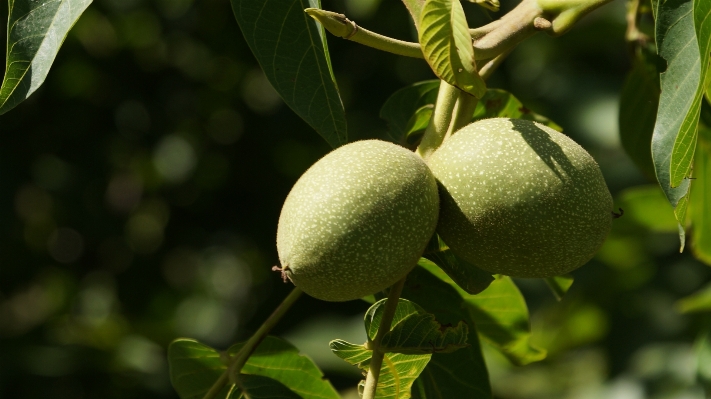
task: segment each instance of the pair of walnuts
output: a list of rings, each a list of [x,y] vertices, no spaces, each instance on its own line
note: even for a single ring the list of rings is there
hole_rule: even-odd
[[[600,247],[611,227],[612,198],[597,164],[585,150],[565,135],[535,122],[515,119],[493,118],[472,123],[454,134],[425,162],[416,154],[395,144],[376,140],[359,141],[338,148],[321,159],[302,175],[287,197],[279,219],[277,245],[283,275],[311,296],[327,301],[345,301],[359,298],[382,290],[398,281],[414,267],[436,231],[454,253],[482,270],[517,277],[550,277],[570,272],[586,263]]]

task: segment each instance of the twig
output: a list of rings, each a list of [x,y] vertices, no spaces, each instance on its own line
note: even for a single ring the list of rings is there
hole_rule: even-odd
[[[367,375],[364,389],[362,399],[375,399],[378,381],[385,353],[380,350],[380,345],[385,334],[389,332],[399,300],[406,278],[406,276],[391,287],[376,336],[369,345],[373,352]]]

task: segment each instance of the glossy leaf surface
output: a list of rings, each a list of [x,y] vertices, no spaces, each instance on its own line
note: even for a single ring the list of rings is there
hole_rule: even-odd
[[[0,116],[19,104],[36,91],[45,80],[63,42],[69,31],[87,7],[91,4],[92,0],[9,0],[8,37],[5,73],[0,91]]]
[[[446,82],[478,98],[482,97],[486,91],[486,84],[477,71],[472,43],[466,18],[459,0],[426,0],[421,13],[419,31],[419,39],[425,58],[436,75]]]
[[[331,66],[324,28],[302,11],[307,8],[320,8],[320,0],[230,0],[237,21],[248,44],[272,85],[288,105],[334,148],[347,142],[347,132],[345,114]]]

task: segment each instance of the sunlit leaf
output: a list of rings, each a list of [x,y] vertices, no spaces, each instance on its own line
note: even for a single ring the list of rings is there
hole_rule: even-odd
[[[242,381],[244,387],[252,398],[266,398],[270,397],[311,399],[324,398],[337,399],[339,396],[328,380],[324,379],[323,374],[310,359],[299,354],[297,349],[288,343],[275,337],[268,337],[259,345],[242,370],[242,374],[247,375]],[[168,352],[171,382],[182,399],[201,399],[214,383],[227,369],[227,355],[220,355],[217,351],[192,339],[179,339],[171,343]],[[216,398],[239,398],[240,390],[233,386],[226,386]],[[235,355],[243,344],[237,344],[229,349],[228,354]]]
[[[711,285],[708,285],[694,293],[677,301],[676,306],[680,312],[684,313],[707,312],[711,311]]]
[[[243,34],[249,46],[270,82],[288,105],[323,137],[331,146],[336,147],[347,142],[347,135],[345,114],[331,66],[326,37],[322,26],[302,11],[307,8],[320,8],[320,0],[231,0],[233,11]]]
[[[385,353],[383,362],[378,381],[376,395],[377,399],[407,399],[411,397],[411,390],[412,384],[426,366],[432,355],[427,354],[419,355],[410,355],[395,353]],[[370,360],[372,356],[372,351],[367,349],[362,345],[356,345],[340,340],[335,340],[330,343],[331,350],[339,357],[351,364],[358,367],[366,373],[369,368]]]
[[[494,279],[492,274],[480,269],[456,255],[448,248],[443,251],[430,253],[425,255],[426,259],[434,263],[438,266],[460,287],[469,294],[476,294],[482,291],[488,287]]]
[[[486,91],[486,84],[477,71],[471,37],[465,15],[459,0],[426,0],[421,12],[419,32],[419,39],[425,58],[436,75],[446,82],[478,98],[482,97]]]
[[[503,90],[497,89],[488,89],[486,93],[478,103],[472,119],[473,121],[481,119],[499,117],[509,118],[530,120],[538,122],[559,131],[563,130],[561,127],[549,119],[528,109],[512,94]]]
[[[619,122],[619,131],[621,144],[634,163],[650,178],[654,177],[654,166],[650,149],[659,101],[660,92],[658,72],[656,66],[651,59],[651,55],[647,55],[643,49],[634,60],[632,69],[627,76],[620,95]]]
[[[692,229],[691,240],[691,248],[696,258],[711,266],[711,128],[701,124],[699,126],[699,142],[695,157],[693,173],[694,181],[690,196],[689,217]]]
[[[435,320],[435,316],[429,313],[414,303],[405,299],[400,299],[396,312],[403,318],[393,325],[391,331],[384,335],[381,342],[381,350],[388,352],[411,354],[450,353],[467,346],[468,327],[461,319],[456,326],[444,325]],[[379,306],[372,306],[368,313],[373,315],[370,327],[371,332],[374,324],[379,324],[381,316],[377,317],[378,313],[382,314],[384,300],[378,303]]]
[[[415,24],[417,29],[419,30],[420,20],[422,9],[426,0],[402,0],[405,5],[410,13],[413,20]]]
[[[435,103],[440,82],[439,80],[429,80],[416,83],[401,89],[392,94],[383,105],[380,111],[380,117],[387,122],[390,134],[394,141],[401,143],[405,143],[405,138],[409,123],[416,111],[422,107],[428,105],[432,105]]]
[[[544,279],[558,301],[562,300],[562,299],[572,285],[574,281],[573,276],[569,275],[565,275],[561,276],[556,276]]]
[[[8,36],[5,74],[0,91],[0,115],[12,109],[36,91],[45,80],[61,46],[69,31],[87,7],[91,4],[92,0],[9,0]]]
[[[447,275],[425,259],[427,269],[420,266],[409,273],[402,296],[421,304],[424,309],[436,316],[437,322],[454,325],[464,320],[469,326],[468,347],[449,354],[435,353],[424,371],[416,381],[413,390],[413,397],[422,399],[431,398],[459,398],[488,399],[492,397],[487,368],[482,355],[476,326],[464,304],[464,300],[451,281],[445,282],[441,278],[448,279]]]
[[[655,33],[659,55],[668,63],[666,69],[661,75],[661,96],[652,141],[652,154],[657,178],[668,199],[674,208],[677,219],[683,227],[688,200],[687,196],[690,184],[689,175],[695,150],[700,107],[705,87],[702,77],[706,76],[707,62],[700,62],[700,54],[708,54],[711,45],[708,8],[708,2],[701,0],[670,0],[656,3],[655,16],[656,16]],[[680,233],[683,249],[684,237],[682,226]]]

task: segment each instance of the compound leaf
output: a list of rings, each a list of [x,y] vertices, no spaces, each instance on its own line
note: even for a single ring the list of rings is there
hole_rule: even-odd
[[[425,58],[436,75],[446,82],[478,98],[482,97],[486,92],[486,84],[477,71],[471,37],[465,15],[459,0],[426,0],[421,12],[419,31],[419,39]]]
[[[320,0],[230,0],[237,21],[248,44],[272,85],[288,105],[334,148],[347,142],[347,135],[345,113],[333,73],[323,27],[302,11],[307,8],[320,8]]]
[[[269,336],[259,345],[242,370],[242,383],[249,396],[255,398],[266,398],[271,397],[312,399],[339,398],[338,394],[314,363],[308,358],[299,354],[297,349],[290,344],[278,338]],[[173,341],[169,347],[168,354],[171,382],[182,399],[201,399],[214,383],[227,369],[227,354],[221,355],[213,349],[194,340],[184,338]],[[239,398],[242,392],[236,387],[227,385],[216,398]],[[236,344],[226,352],[232,356],[237,353],[243,344]]]
[[[69,31],[87,7],[91,4],[92,0],[9,0],[8,37],[5,74],[0,91],[0,115],[9,111],[27,98],[40,87],[46,78],[60,48]]]

